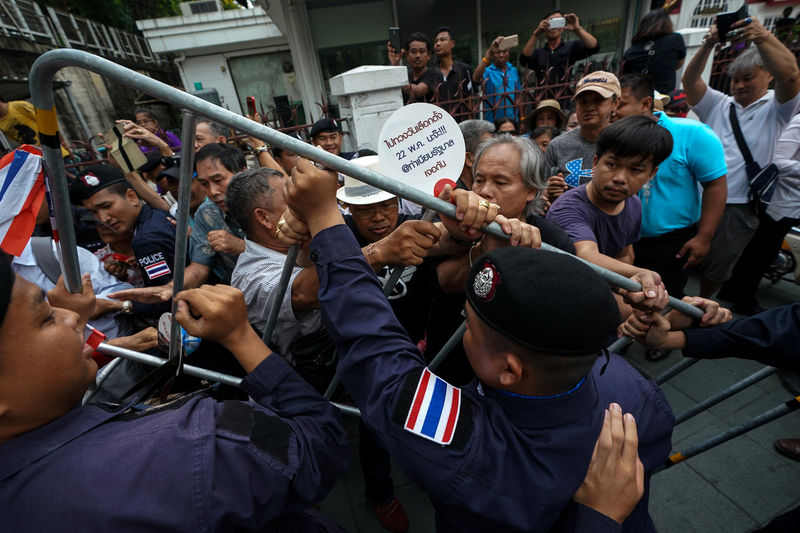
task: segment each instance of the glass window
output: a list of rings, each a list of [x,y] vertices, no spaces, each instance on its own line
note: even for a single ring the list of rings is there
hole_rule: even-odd
[[[232,78],[242,110],[247,110],[246,99],[247,95],[255,97],[257,111],[266,113],[268,117],[275,118],[274,113],[279,115],[284,126],[293,123],[294,119],[292,109],[298,108],[298,123],[305,123],[302,107],[302,100],[297,84],[296,75],[289,51],[281,51],[272,53],[232,57],[228,59],[228,64]]]

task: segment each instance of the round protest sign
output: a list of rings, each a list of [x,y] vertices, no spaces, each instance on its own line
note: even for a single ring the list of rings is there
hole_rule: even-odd
[[[460,129],[452,116],[441,108],[428,103],[415,103],[404,106],[393,113],[381,130],[378,150],[381,169],[385,175],[430,194],[434,194],[437,184],[445,180],[450,183],[455,182],[460,176],[465,160],[465,143]]]

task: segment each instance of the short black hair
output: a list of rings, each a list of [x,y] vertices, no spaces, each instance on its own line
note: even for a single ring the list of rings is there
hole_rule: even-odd
[[[518,131],[518,125],[516,121],[510,117],[507,116],[495,119],[494,124],[498,133],[501,126],[506,123],[511,123],[514,127],[514,133],[516,134]]]
[[[451,40],[455,40],[455,34],[451,27],[447,26],[441,26],[436,29],[434,36],[436,36],[440,33],[445,32],[447,32]]]
[[[126,196],[128,190],[133,190],[138,198],[138,194],[132,186],[128,181],[123,181],[116,183],[112,184],[104,188],[109,192],[116,195],[124,197]]]
[[[653,167],[657,166],[671,154],[673,146],[673,140],[670,132],[658,124],[655,120],[643,115],[635,115],[620,120],[612,124],[603,130],[597,141],[596,155],[598,159],[608,152],[619,158],[640,157],[642,162],[651,156]]]
[[[534,139],[539,136],[545,134],[549,134],[552,140],[553,139],[562,133],[556,126],[545,125],[535,128],[531,133],[530,138]]]
[[[653,81],[649,76],[642,73],[631,73],[621,76],[619,79],[621,89],[624,88],[629,88],[634,97],[639,101],[649,97],[653,98],[655,89]],[[651,112],[653,109],[653,104],[651,101],[650,110]]]
[[[237,147],[222,143],[209,143],[196,152],[195,165],[207,159],[213,159],[218,160],[220,164],[230,172],[237,173],[246,168],[247,164],[243,153]]]
[[[143,108],[137,108],[134,112],[134,117],[139,114],[145,114],[151,119],[157,122],[158,122],[158,118],[154,111],[152,109],[141,107]]]
[[[563,15],[567,14],[564,10],[560,9],[556,9],[547,13],[543,18],[546,19],[557,13]]]
[[[428,36],[420,32],[415,32],[410,34],[406,42],[405,50],[408,50],[411,42],[415,41],[424,42],[426,46],[426,49],[429,53],[431,49],[431,44],[430,40]]]

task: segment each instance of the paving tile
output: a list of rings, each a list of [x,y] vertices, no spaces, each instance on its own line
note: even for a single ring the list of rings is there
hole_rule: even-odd
[[[651,481],[651,490],[649,506],[651,515],[659,533],[707,533],[712,532],[743,533],[750,530],[758,524],[753,519],[687,464],[681,464],[654,476]]]

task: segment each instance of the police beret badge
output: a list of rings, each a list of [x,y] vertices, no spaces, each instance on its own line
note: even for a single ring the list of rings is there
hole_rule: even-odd
[[[95,187],[99,185],[100,181],[95,175],[91,174],[86,174],[80,178],[86,186],[91,187]]]
[[[496,268],[488,259],[479,273],[475,277],[473,283],[473,290],[476,296],[484,301],[490,301],[493,297],[497,286],[500,281],[500,275]]]

